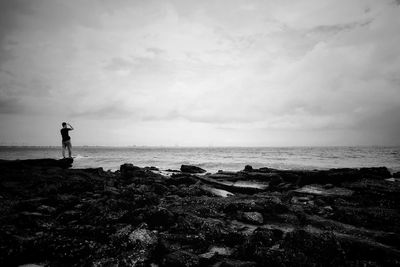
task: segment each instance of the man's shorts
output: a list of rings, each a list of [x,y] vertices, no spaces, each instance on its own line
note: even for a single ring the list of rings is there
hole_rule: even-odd
[[[66,140],[68,141],[63,141],[62,143],[62,147],[65,148],[71,148],[72,147],[71,140]]]

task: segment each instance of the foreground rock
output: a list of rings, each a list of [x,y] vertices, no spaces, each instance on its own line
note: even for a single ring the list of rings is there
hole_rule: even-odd
[[[216,174],[197,176],[187,172],[177,173],[170,177],[159,174],[155,168],[142,168],[129,164],[123,164],[118,172],[106,172],[102,169],[70,169],[54,160],[32,160],[28,161],[0,161],[0,266],[16,266],[26,264],[36,264],[40,266],[286,266],[395,266],[400,264],[400,182],[385,180],[388,175],[386,168],[316,170],[310,171],[284,171],[267,168],[255,169],[250,166],[239,172],[220,172]],[[251,189],[234,189],[244,184],[268,185]],[[212,187],[222,184],[225,190],[233,189],[233,195]],[[225,192],[223,197],[217,197],[219,190]]]

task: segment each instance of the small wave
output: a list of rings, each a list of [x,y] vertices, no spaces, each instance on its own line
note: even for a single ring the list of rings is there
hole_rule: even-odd
[[[72,157],[75,159],[89,158],[90,157],[86,155],[82,155],[78,154],[78,155]]]

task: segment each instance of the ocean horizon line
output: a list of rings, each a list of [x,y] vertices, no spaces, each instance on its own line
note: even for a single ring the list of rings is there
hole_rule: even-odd
[[[350,147],[359,148],[369,148],[367,147],[376,148],[380,148],[400,147],[400,145],[301,145],[279,146],[222,146],[224,145],[218,146],[219,145],[213,146],[195,146],[177,145],[173,146],[167,145],[123,145],[125,146],[119,145],[75,145],[74,148],[346,148],[352,148]],[[0,145],[0,148],[58,148],[62,145]]]

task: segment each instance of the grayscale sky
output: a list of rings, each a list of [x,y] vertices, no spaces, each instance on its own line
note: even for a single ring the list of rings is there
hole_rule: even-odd
[[[61,141],[59,130],[63,121],[69,122],[77,129],[71,133],[73,145],[257,146],[360,145],[400,145],[400,0],[305,0],[245,1],[225,0],[203,1],[173,0],[147,1],[99,0],[65,1],[44,0],[0,0],[0,145],[59,145]]]

